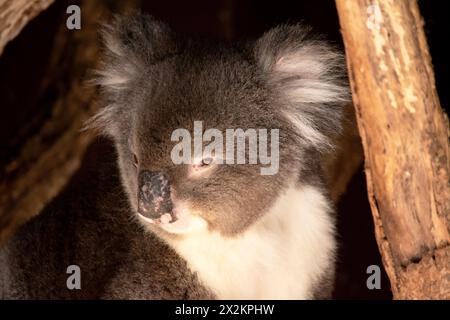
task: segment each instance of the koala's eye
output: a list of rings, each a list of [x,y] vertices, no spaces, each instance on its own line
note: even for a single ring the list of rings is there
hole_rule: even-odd
[[[205,158],[201,160],[200,166],[202,167],[207,166],[213,163],[213,158]]]
[[[133,154],[133,165],[137,168],[139,163],[138,159],[136,155],[137,154]]]
[[[192,166],[194,170],[195,171],[196,171],[207,168],[208,167],[213,164],[213,158],[205,158],[200,161],[193,164]]]
[[[198,160],[193,163],[189,171],[189,176],[193,178],[206,177],[207,177],[212,173],[214,168],[215,168],[215,162],[214,158],[208,157],[206,158],[201,159],[203,160]]]

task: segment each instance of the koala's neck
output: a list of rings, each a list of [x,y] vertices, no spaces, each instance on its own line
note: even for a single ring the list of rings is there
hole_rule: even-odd
[[[174,248],[187,262],[192,271],[197,273],[203,284],[213,291],[219,299],[310,299],[320,279],[330,273],[334,273],[334,256],[335,244],[333,224],[327,199],[314,187],[290,187],[278,198],[271,210],[256,223],[242,234],[232,238],[222,236],[216,232],[206,231],[190,235],[184,239],[170,242]]]

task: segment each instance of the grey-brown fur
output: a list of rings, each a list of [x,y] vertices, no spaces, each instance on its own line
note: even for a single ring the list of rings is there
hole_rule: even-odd
[[[120,175],[112,163],[117,156],[109,149],[104,157],[76,187],[65,191],[38,216],[23,227],[0,253],[0,297],[15,298],[209,298],[213,295],[197,283],[196,276],[189,272],[184,261],[161,240],[174,237],[154,227],[157,236],[143,230],[135,220],[138,193],[137,178],[139,170],[162,171],[168,176],[180,199],[189,201],[211,228],[226,236],[236,236],[257,221],[274,202],[290,177],[298,176],[298,184],[307,184],[322,188],[320,158],[333,150],[329,139],[340,132],[343,105],[349,100],[342,58],[335,50],[316,38],[308,38],[308,32],[299,25],[282,26],[270,31],[258,40],[241,46],[233,46],[180,37],[172,33],[168,27],[148,16],[140,15],[130,18],[119,18],[103,30],[106,50],[97,82],[101,86],[104,108],[87,126],[100,129],[114,141],[117,152]],[[228,128],[280,128],[280,166],[278,174],[273,176],[260,175],[260,166],[222,165],[210,178],[193,180],[187,177],[188,165],[174,165],[170,158],[170,151],[173,146],[170,136],[174,129],[185,128],[191,131],[194,120],[202,120],[205,128],[216,128],[222,131]],[[81,266],[83,290],[67,291],[65,269],[70,263]],[[308,130],[300,132],[286,116],[285,112],[305,120]],[[298,96],[292,98],[291,88],[311,93],[310,97]],[[302,58],[312,63],[302,65]],[[138,166],[134,166],[134,157],[138,158]],[[299,62],[286,66],[286,62]]]
[[[66,188],[40,215],[34,218],[21,228],[0,251],[0,299],[96,299],[100,298],[129,299],[188,299],[211,298],[212,294],[198,284],[196,278],[186,267],[185,263],[171,249],[155,236],[145,231],[135,221],[120,185],[119,174],[115,161],[115,151],[110,143],[102,139],[91,146],[88,151],[83,166]],[[66,281],[69,276],[66,272],[67,267],[74,264],[81,268],[81,290],[69,290],[66,285]]]

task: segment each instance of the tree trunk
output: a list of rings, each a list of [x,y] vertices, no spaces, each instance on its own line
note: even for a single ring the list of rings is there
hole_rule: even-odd
[[[0,0],[0,56],[7,43],[17,36],[26,24],[37,15],[48,7],[55,0],[17,0],[13,1],[9,0]]]
[[[336,0],[345,45],[350,78],[359,131],[362,138],[365,157],[365,166],[369,199],[375,223],[377,242],[383,258],[384,265],[390,279],[394,299],[450,299],[450,199],[449,176],[449,130],[448,119],[441,108],[435,87],[434,76],[420,14],[416,1]]]

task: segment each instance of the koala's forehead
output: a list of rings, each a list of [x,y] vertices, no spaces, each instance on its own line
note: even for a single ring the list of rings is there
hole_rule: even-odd
[[[243,129],[254,128],[256,124],[267,127],[274,122],[273,113],[268,117],[267,109],[270,105],[268,93],[258,81],[254,66],[249,63],[238,58],[200,57],[189,59],[189,56],[180,56],[169,64],[161,64],[157,73],[161,76],[143,98],[137,112],[136,118],[139,128],[149,134],[168,137],[173,130],[180,128],[192,129],[194,121],[202,121],[205,127],[221,129],[238,127]]]

